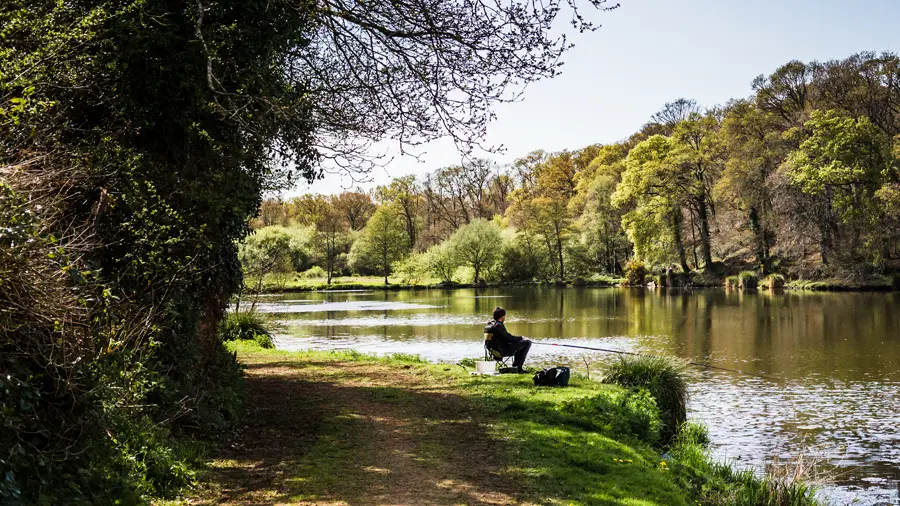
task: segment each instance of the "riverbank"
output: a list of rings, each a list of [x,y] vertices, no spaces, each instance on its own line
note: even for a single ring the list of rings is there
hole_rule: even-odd
[[[624,282],[624,278],[605,276],[600,276],[565,282],[526,282],[504,283],[483,283],[479,284],[465,283],[445,283],[435,279],[422,280],[413,282],[399,278],[389,278],[389,283],[385,285],[383,277],[365,276],[334,277],[329,284],[325,278],[305,278],[299,277],[284,279],[279,279],[271,275],[262,283],[262,291],[266,293],[293,293],[313,291],[376,290],[397,291],[401,290],[477,288],[505,286],[577,286],[600,287],[614,287],[619,286]]]
[[[202,473],[199,487],[179,504],[519,504],[692,505],[757,504],[761,494],[789,496],[789,485],[770,483],[713,463],[700,445],[702,436],[696,428],[676,447],[669,448],[665,457],[647,441],[656,415],[648,412],[647,401],[616,386],[601,384],[576,375],[565,389],[534,388],[530,376],[473,377],[460,365],[428,364],[408,355],[379,358],[348,352],[290,352],[265,350],[250,342],[231,344],[246,368],[250,410],[246,425],[237,436],[213,456]],[[816,504],[794,496],[794,502],[768,502],[764,504]]]
[[[262,286],[263,293],[297,293],[315,291],[375,290],[393,291],[427,289],[446,289],[527,286],[579,287],[622,287],[626,279],[612,276],[599,276],[562,282],[483,283],[478,285],[470,283],[442,283],[436,280],[430,280],[411,282],[397,278],[390,278],[387,286],[382,277],[359,276],[333,278],[330,284],[323,278],[303,278],[299,277],[279,280],[272,278],[266,280]],[[784,285],[783,290],[808,291],[869,292],[879,292],[900,291],[900,277],[894,278],[885,276],[864,281],[852,282],[840,279],[800,280],[787,281]],[[714,278],[699,276],[693,280],[691,288],[721,288],[727,285],[728,278]],[[761,285],[759,289],[764,290],[769,288]],[[659,283],[654,279],[655,286],[660,287]]]

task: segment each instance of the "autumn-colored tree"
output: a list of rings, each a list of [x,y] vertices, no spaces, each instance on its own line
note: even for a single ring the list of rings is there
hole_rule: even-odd
[[[335,196],[331,204],[335,207],[335,210],[343,216],[351,230],[357,231],[362,229],[375,211],[376,207],[370,195],[358,190],[350,192],[344,192]]]

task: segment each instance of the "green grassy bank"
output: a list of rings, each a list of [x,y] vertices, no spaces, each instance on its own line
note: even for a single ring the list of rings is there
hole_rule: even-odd
[[[389,277],[389,284],[385,285],[383,277],[373,276],[343,276],[333,278],[329,285],[326,278],[306,278],[298,275],[289,277],[272,275],[268,275],[264,278],[261,291],[271,293],[283,293],[330,290],[397,290],[447,288],[468,288],[488,286],[527,286],[556,285],[551,282],[488,283],[480,285],[460,282],[444,283],[435,278],[424,279],[412,281],[398,277]],[[620,286],[624,278],[604,276],[597,276],[589,278],[574,280],[561,283],[562,285],[604,287]]]
[[[663,421],[657,403],[646,390],[601,383],[575,375],[568,388],[534,388],[530,375],[473,376],[462,365],[430,364],[411,356],[374,357],[351,352],[288,352],[264,349],[251,340],[229,344],[246,368],[251,410],[246,428],[209,461],[200,486],[184,503],[219,504],[416,504],[717,505],[818,505],[804,484],[758,477],[712,460],[705,447],[707,440],[703,427],[689,423],[669,445],[662,445]]]

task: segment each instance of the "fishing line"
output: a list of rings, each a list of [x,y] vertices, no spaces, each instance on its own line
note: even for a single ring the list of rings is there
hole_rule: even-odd
[[[546,343],[533,341],[532,344],[539,345],[564,347],[589,350],[616,354],[636,356],[656,358],[661,358],[658,356],[625,351],[583,346],[554,343]],[[764,379],[772,380],[775,378],[765,375],[756,373],[752,373],[735,369],[726,368],[709,364],[688,361],[687,364],[698,367],[737,373]]]

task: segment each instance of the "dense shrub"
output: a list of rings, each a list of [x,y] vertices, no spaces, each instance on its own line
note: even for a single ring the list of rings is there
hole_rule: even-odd
[[[636,260],[630,260],[625,267],[625,284],[629,286],[642,286],[646,284],[645,279],[647,274],[647,270],[643,262]]]
[[[413,253],[404,259],[394,263],[393,270],[394,276],[398,277],[402,283],[415,285],[427,280],[431,275],[427,260],[428,256],[427,253]]]
[[[735,289],[740,287],[740,280],[738,276],[728,276],[725,280],[725,286],[729,288],[735,288]]]
[[[581,398],[561,404],[560,411],[583,424],[588,425],[595,430],[613,435],[632,437],[649,444],[657,443],[660,436],[661,424],[659,408],[650,393],[643,389],[605,392],[599,396]]]
[[[460,264],[452,248],[447,242],[443,242],[428,249],[424,257],[423,261],[430,274],[438,279],[443,283],[452,283],[456,269]]]
[[[317,265],[312,267],[301,273],[300,272],[300,277],[307,279],[323,279],[327,277],[327,272],[320,266]]]
[[[667,357],[636,356],[638,357],[622,357],[611,365],[604,373],[603,382],[610,383],[633,389],[646,389],[655,400],[660,410],[660,415],[663,425],[661,432],[662,441],[666,442],[676,435],[679,428],[686,420],[686,410],[688,395],[686,376],[686,364],[678,359]]]
[[[274,348],[274,346],[268,326],[263,316],[253,311],[246,311],[244,312],[231,312],[226,315],[221,324],[220,331],[223,341],[244,340],[253,340],[260,344],[263,348]]]
[[[544,245],[538,241],[532,236],[523,232],[515,232],[512,237],[504,236],[503,248],[500,255],[498,271],[500,280],[508,282],[530,282],[536,280],[548,280],[552,275],[552,267],[549,253]]]

